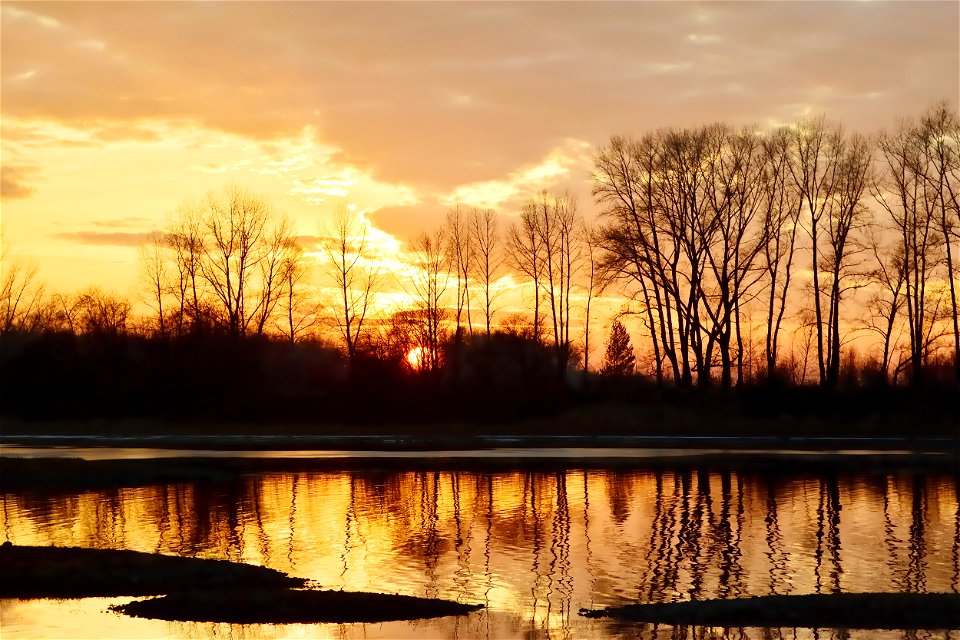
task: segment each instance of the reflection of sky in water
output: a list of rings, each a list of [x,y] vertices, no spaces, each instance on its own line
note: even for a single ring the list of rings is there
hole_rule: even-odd
[[[627,602],[836,591],[957,591],[960,587],[960,523],[955,476],[851,475],[834,476],[632,471],[504,472],[367,471],[254,474],[231,482],[179,484],[54,495],[6,495],[0,523],[3,538],[18,544],[105,547],[228,559],[260,564],[314,580],[325,588],[407,593],[485,603],[489,610],[461,618],[379,625],[250,625],[180,624],[130,619],[103,611],[118,599],[18,602],[3,603],[3,637],[224,637],[247,638],[310,637],[591,637],[617,635],[636,637],[709,637],[709,630],[618,626],[577,616],[578,609]],[[842,632],[798,631],[796,637],[845,637]],[[906,637],[902,632],[854,632],[852,637]],[[794,630],[767,630],[775,637],[795,637]],[[766,637],[763,630],[748,630],[745,637]],[[920,632],[916,637],[944,637]]]

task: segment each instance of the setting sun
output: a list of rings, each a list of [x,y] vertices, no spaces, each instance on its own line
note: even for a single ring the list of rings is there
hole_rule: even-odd
[[[420,370],[424,360],[424,351],[422,347],[415,347],[409,351],[406,359],[410,366],[415,370]]]

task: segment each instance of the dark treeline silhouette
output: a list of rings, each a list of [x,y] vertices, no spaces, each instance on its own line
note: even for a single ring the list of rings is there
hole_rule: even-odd
[[[450,346],[443,359],[457,364],[455,377],[452,367],[437,371],[413,371],[404,354],[364,352],[349,361],[338,348],[318,341],[291,342],[265,337],[238,338],[212,333],[175,338],[53,332],[4,334],[0,370],[0,413],[31,419],[150,417],[256,421],[365,422],[432,421],[437,419],[508,420],[552,413],[563,408],[571,400],[563,386],[557,384],[549,351],[522,336],[499,333]],[[470,403],[470,415],[464,415],[464,401]]]
[[[799,314],[800,324],[810,328],[818,384],[838,388],[847,344],[857,331],[868,327],[884,340],[877,375],[881,383],[887,382],[891,365],[918,386],[937,359],[934,344],[947,333],[953,337],[953,378],[960,381],[960,334],[958,330],[954,256],[960,232],[960,123],[955,112],[943,103],[928,110],[918,122],[902,121],[894,133],[880,133],[876,142],[820,118],[765,132],[719,124],[684,130],[665,129],[636,138],[614,136],[597,156],[594,193],[604,208],[603,264],[638,302],[657,382],[669,379],[681,386],[709,386],[716,378],[724,388],[745,383],[748,348],[744,333],[752,321],[746,309],[758,305],[763,318],[765,378],[783,377],[781,348],[784,316],[799,305],[811,312]],[[890,349],[906,315],[906,351],[897,363],[891,362]],[[866,315],[854,295],[862,288],[873,292]],[[847,306],[868,317],[860,325],[842,316]],[[796,281],[801,266],[811,275],[808,289],[797,288]]]
[[[583,221],[575,196],[542,192],[529,197],[508,225],[493,210],[455,206],[440,228],[420,235],[386,268],[379,234],[361,215],[344,208],[318,238],[297,238],[289,221],[255,195],[235,186],[182,206],[141,251],[141,300],[150,312],[137,316],[134,303],[95,288],[73,295],[47,295],[34,267],[6,262],[0,284],[2,412],[30,417],[135,416],[203,416],[236,419],[421,420],[434,418],[507,419],[549,414],[586,399],[691,402],[686,388],[740,389],[734,404],[746,414],[829,412],[904,410],[917,400],[943,408],[960,378],[956,257],[960,235],[960,119],[945,102],[872,138],[848,132],[822,118],[768,131],[718,124],[688,129],[664,129],[635,138],[615,136],[597,151],[593,180],[602,223],[593,229]],[[611,322],[602,365],[593,373],[589,366],[591,300],[605,290],[628,300]],[[876,339],[871,353],[857,351],[852,339],[871,333]],[[518,300],[508,312],[502,301],[509,290]],[[916,392],[882,390],[908,383]],[[405,302],[383,303],[399,290]],[[636,323],[633,342],[624,322]],[[711,404],[708,393],[694,403]]]

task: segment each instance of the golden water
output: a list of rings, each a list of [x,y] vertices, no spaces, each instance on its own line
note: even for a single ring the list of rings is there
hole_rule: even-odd
[[[835,476],[605,470],[549,472],[362,471],[258,474],[223,483],[189,483],[50,495],[6,494],[0,516],[2,539],[18,544],[119,548],[260,564],[315,581],[324,588],[375,591],[445,598],[486,605],[486,610],[467,616],[406,623],[338,625],[225,625],[137,620],[106,611],[108,606],[130,598],[68,600],[2,601],[2,637],[107,638],[399,638],[613,637],[960,638],[960,632],[847,632],[840,630],[747,629],[737,630],[619,625],[578,616],[578,609],[636,602],[753,595],[880,591],[960,591],[960,515],[957,476],[843,474]]]

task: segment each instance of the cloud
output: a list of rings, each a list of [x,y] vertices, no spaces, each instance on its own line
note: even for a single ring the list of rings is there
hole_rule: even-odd
[[[441,198],[448,205],[461,204],[481,207],[498,208],[508,201],[527,197],[552,186],[561,180],[569,178],[575,168],[585,170],[591,160],[592,144],[581,140],[567,140],[563,145],[554,149],[541,161],[510,172],[505,179],[473,183],[458,186],[452,192]]]
[[[38,174],[39,170],[37,167],[27,166],[18,166],[2,165],[0,168],[0,198],[5,199],[11,199],[26,198],[33,194],[36,189],[27,183]]]
[[[605,3],[515,3],[492,6],[473,3],[146,3],[95,4],[3,2],[3,116],[84,126],[97,121],[131,125],[148,120],[187,121],[201,127],[268,141],[293,136],[309,125],[316,140],[342,152],[341,162],[368,171],[381,182],[407,184],[420,191],[443,192],[465,184],[501,181],[518,166],[534,164],[569,137],[598,144],[614,133],[636,133],[648,128],[723,120],[746,123],[786,117],[809,106],[863,129],[889,125],[897,116],[914,114],[936,99],[960,95],[958,3]],[[818,84],[838,88],[832,94],[813,99]],[[128,132],[118,128],[102,135],[136,135],[136,127]],[[882,106],[865,97],[883,92]]]
[[[145,244],[159,232],[154,231],[150,232],[111,232],[89,231],[77,231],[75,232],[65,232],[52,234],[54,237],[83,244],[128,247],[136,247]]]

